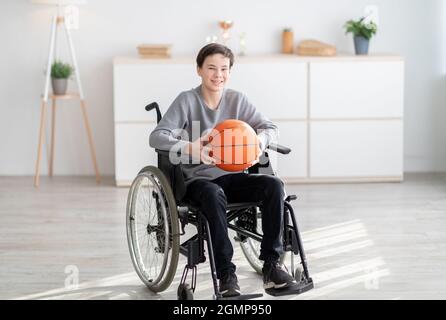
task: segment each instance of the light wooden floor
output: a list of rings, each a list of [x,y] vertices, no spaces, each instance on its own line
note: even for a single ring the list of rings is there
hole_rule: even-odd
[[[280,299],[446,299],[446,278],[443,273],[446,268],[446,174],[407,174],[403,183],[287,185],[287,193],[295,193],[300,197],[294,204],[308,257],[310,272],[315,283],[315,289],[299,296]],[[174,299],[184,260],[180,261],[175,280],[168,290],[159,294],[150,293],[135,274],[128,253],[125,231],[125,207],[128,188],[114,188],[112,178],[105,179],[98,187],[90,177],[70,177],[42,178],[40,189],[34,189],[32,177],[0,177],[0,299]],[[262,279],[254,273],[237,247],[235,256],[242,292],[262,292]],[[199,266],[198,286],[195,297],[199,299],[210,299],[212,294],[208,263]],[[70,288],[77,271],[79,284],[77,288]],[[265,294],[263,299],[276,299]]]

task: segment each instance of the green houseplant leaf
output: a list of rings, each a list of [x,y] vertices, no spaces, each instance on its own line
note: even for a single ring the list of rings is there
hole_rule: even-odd
[[[375,35],[377,31],[377,27],[376,23],[370,20],[369,21],[365,18],[363,17],[356,21],[354,20],[349,20],[345,23],[344,27],[346,31],[346,35],[348,33],[353,33],[354,36],[361,36],[369,40]]]
[[[60,61],[56,61],[52,64],[51,71],[51,77],[57,79],[67,79],[72,75],[73,71],[73,67],[70,65],[66,63],[64,63]]]

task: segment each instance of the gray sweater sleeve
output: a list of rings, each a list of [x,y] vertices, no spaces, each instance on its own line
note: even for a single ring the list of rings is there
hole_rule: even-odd
[[[187,111],[188,106],[185,102],[184,93],[181,93],[173,102],[156,127],[150,135],[149,141],[150,147],[161,150],[169,151],[173,149],[174,146],[177,151],[177,148],[183,148],[190,142],[181,134],[182,130],[188,126]]]
[[[278,131],[278,127],[271,121],[253,106],[253,105],[244,94],[242,97],[243,102],[242,105],[243,107],[239,115],[239,120],[245,121],[247,123],[256,131],[260,142],[260,146],[263,152],[270,143],[277,142],[279,133]]]

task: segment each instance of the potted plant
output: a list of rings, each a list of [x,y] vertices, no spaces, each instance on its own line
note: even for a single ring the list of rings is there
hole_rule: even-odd
[[[73,67],[66,63],[59,61],[55,61],[52,65],[51,69],[51,73],[53,93],[56,95],[62,95],[66,94],[68,78],[72,75],[73,71]]]
[[[363,17],[358,20],[350,20],[345,23],[344,27],[347,33],[353,33],[354,39],[355,53],[358,55],[368,54],[369,42],[372,37],[376,34],[377,30],[377,24],[373,21],[367,17]]]

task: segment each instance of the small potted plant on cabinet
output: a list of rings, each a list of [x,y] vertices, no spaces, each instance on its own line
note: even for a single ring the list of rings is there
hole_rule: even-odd
[[[346,22],[344,26],[347,33],[353,33],[354,39],[355,53],[358,55],[364,55],[368,54],[369,44],[371,38],[376,34],[377,30],[377,24],[367,17],[363,17],[358,20],[350,20]]]
[[[73,71],[73,67],[66,63],[59,61],[55,61],[52,65],[51,69],[51,73],[53,93],[56,95],[62,95],[66,94],[67,88],[68,78],[72,75]]]

